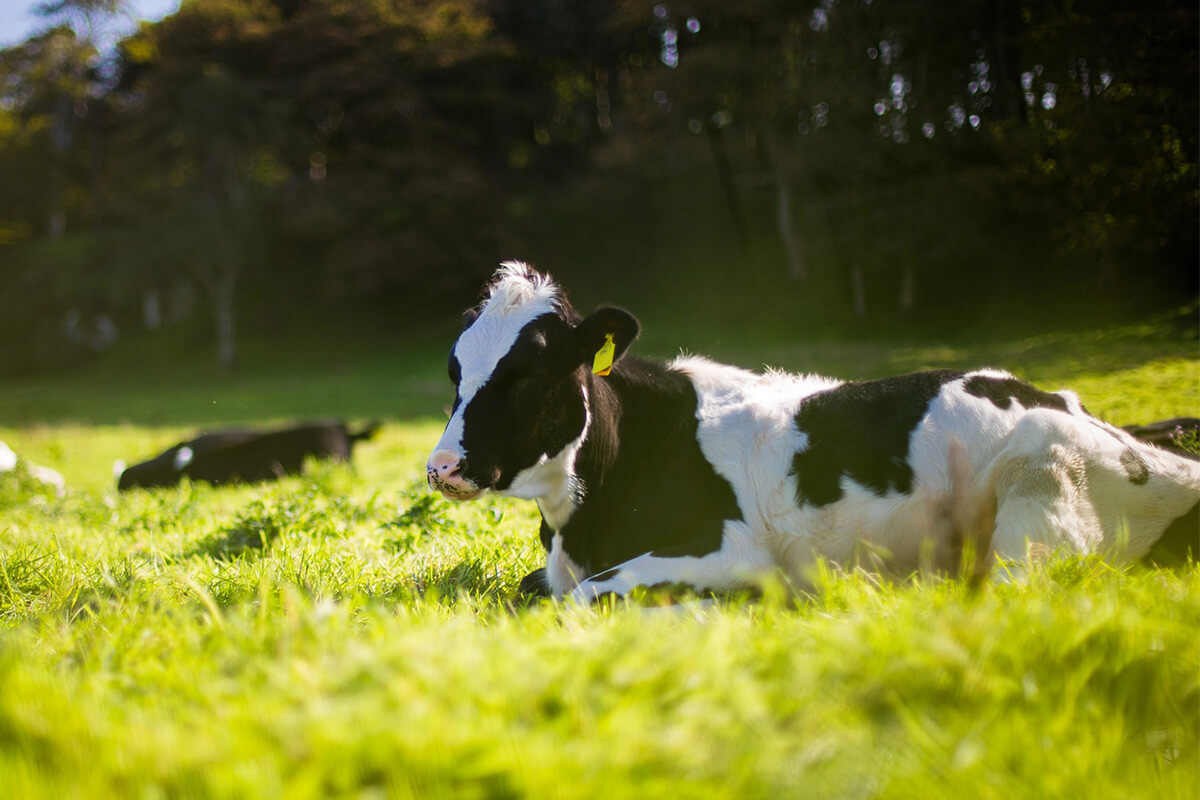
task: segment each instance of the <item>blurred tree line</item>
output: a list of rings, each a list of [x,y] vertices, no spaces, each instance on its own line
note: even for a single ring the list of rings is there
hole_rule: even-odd
[[[155,330],[192,314],[231,366],[246,318],[383,306],[410,315],[455,303],[503,257],[523,257],[555,223],[558,199],[601,183],[643,193],[674,182],[687,188],[674,213],[686,220],[692,186],[719,200],[720,219],[706,229],[734,264],[688,266],[738,277],[741,258],[808,309],[834,308],[859,316],[930,311],[996,285],[1035,286],[1052,264],[1061,286],[1118,296],[1136,286],[1189,297],[1197,287],[1198,10],[1194,2],[1026,0],[742,0],[184,0],[178,12],[104,47],[97,33],[126,11],[121,0],[56,0],[41,5],[46,28],[0,55],[0,327],[9,346],[0,351],[0,371],[11,374],[67,364],[112,344],[121,332]],[[633,218],[603,233],[624,256],[612,273],[640,270],[639,246],[660,234],[658,220]],[[987,257],[1001,243],[1018,255],[1026,238],[1030,252],[1048,242],[1053,252],[1042,257]]]

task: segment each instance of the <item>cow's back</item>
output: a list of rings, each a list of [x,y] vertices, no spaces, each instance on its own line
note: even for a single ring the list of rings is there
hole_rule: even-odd
[[[690,357],[672,364],[690,376],[697,390],[698,438],[705,456],[734,488],[742,516],[784,564],[798,574],[818,555],[845,564],[865,557],[901,570],[912,569],[933,554],[957,547],[956,503],[994,504],[1000,461],[1026,447],[1045,452],[1076,451],[1099,468],[1095,478],[1133,484],[1129,472],[1142,462],[1141,445],[1124,433],[1088,415],[1072,392],[1045,392],[1000,370],[934,370],[879,380],[842,383],[823,378],[770,372],[758,374]],[[1105,514],[1106,497],[1095,502],[1098,514]],[[1158,453],[1144,456],[1159,465]]]

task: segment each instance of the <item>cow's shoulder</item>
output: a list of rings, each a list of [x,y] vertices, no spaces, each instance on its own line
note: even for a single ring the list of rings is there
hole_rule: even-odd
[[[700,555],[720,549],[724,521],[742,517],[730,482],[718,474],[699,446],[697,409],[700,403],[696,387],[686,374],[665,364],[627,356],[605,381],[614,391],[593,391],[589,445],[581,450],[576,466],[584,501],[562,529],[567,554],[594,572],[647,552]]]

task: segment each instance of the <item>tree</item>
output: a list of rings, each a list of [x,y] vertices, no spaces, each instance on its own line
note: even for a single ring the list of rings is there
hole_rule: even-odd
[[[90,96],[89,64],[95,56],[95,48],[67,26],[58,26],[44,32],[19,45],[0,51],[0,72],[8,76],[3,85],[4,103],[14,126],[9,141],[37,160],[32,163],[45,172],[29,185],[41,190],[33,206],[28,195],[12,200],[13,205],[37,209],[44,235],[51,239],[61,239],[66,232],[67,212],[64,199],[70,162],[77,149],[76,135]]]

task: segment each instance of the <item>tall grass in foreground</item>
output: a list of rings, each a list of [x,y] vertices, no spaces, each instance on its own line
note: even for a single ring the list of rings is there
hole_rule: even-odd
[[[356,455],[356,467],[321,466],[275,485],[216,489],[200,485],[117,495],[107,474],[112,459],[153,453],[188,429],[119,425],[46,424],[0,430],[14,449],[64,471],[71,489],[60,499],[25,479],[0,484],[0,785],[4,797],[539,797],[1186,798],[1200,793],[1200,566],[1169,571],[1112,567],[1090,559],[1037,563],[1023,580],[970,590],[959,582],[929,578],[894,584],[859,573],[822,572],[813,597],[732,601],[678,614],[624,607],[588,609],[510,603],[517,582],[541,560],[533,505],[494,499],[453,506],[425,492],[421,464],[440,427],[434,420],[392,423]],[[1092,408],[1111,409],[1116,423],[1196,411],[1197,359],[1175,350],[1120,365],[1147,380],[1120,385],[1106,370],[1059,372],[1041,362],[1045,380],[1065,374]],[[0,394],[0,407],[38,408],[40,388]],[[147,409],[176,396],[174,387],[138,399]],[[304,406],[318,403],[321,381],[312,380]],[[267,396],[255,417],[279,405]]]

